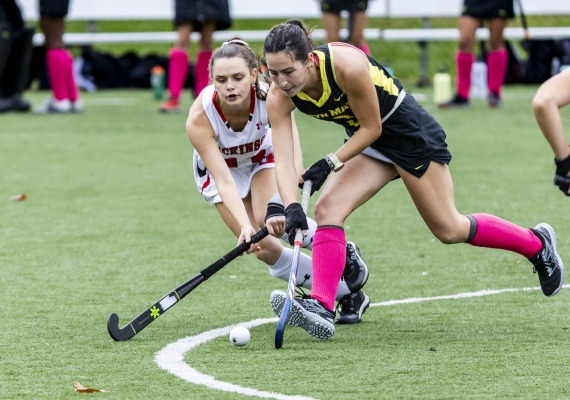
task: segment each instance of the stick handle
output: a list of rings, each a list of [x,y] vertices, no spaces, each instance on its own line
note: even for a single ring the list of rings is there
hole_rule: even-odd
[[[301,206],[306,215],[308,207],[311,191],[312,185],[312,181],[309,180],[304,182],[302,191],[301,200]],[[300,241],[298,242],[302,242],[303,237],[302,235],[302,231],[299,229],[297,229],[295,238],[295,242]]]

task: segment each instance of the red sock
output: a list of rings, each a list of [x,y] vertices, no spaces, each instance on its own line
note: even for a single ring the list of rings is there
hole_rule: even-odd
[[[334,304],[339,282],[343,274],[346,258],[346,240],[344,230],[339,227],[326,226],[317,228],[314,236],[312,253],[313,277],[311,297],[317,299],[329,310],[334,310]]]
[[[60,100],[69,99],[68,86],[68,75],[69,73],[73,74],[72,69],[70,71],[70,62],[71,56],[64,48],[55,48],[51,49],[48,49],[46,53],[46,64],[50,85],[53,95],[56,100]]]
[[[209,63],[212,55],[212,51],[199,51],[197,55],[195,70],[195,95],[198,96],[203,89],[209,84]]]
[[[538,253],[542,248],[542,242],[530,229],[521,227],[493,215],[485,214],[472,214],[471,216],[477,221],[477,230],[475,235],[469,243],[473,246],[502,249],[512,251],[520,254],[528,258],[530,258]]]
[[[507,68],[508,60],[508,54],[505,48],[500,50],[489,52],[487,57],[488,71],[488,87],[489,91],[499,96],[500,96],[502,86],[504,83]]]
[[[461,97],[466,99],[469,98],[469,94],[471,83],[471,73],[472,65],[474,61],[474,57],[473,53],[468,53],[457,51],[456,56],[457,80],[456,84],[457,92]]]
[[[178,99],[185,83],[189,67],[188,56],[186,52],[177,48],[172,48],[169,55],[168,80],[168,87],[170,95],[173,98]]]

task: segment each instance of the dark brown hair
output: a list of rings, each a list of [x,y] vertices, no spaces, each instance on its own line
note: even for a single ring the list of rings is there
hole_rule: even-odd
[[[281,24],[274,26],[267,35],[264,42],[264,54],[271,53],[285,52],[289,53],[294,61],[305,61],[309,53],[314,50],[315,46],[310,36],[312,29],[308,28],[301,20],[296,19],[292,19]]]

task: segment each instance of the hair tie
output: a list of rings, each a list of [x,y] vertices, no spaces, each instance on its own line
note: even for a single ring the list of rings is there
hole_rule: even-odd
[[[222,47],[229,44],[236,44],[243,45],[249,47],[248,43],[240,39],[231,39],[231,40],[224,42],[221,47]]]

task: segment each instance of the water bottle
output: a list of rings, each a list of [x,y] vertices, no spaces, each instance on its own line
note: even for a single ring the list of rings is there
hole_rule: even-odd
[[[165,72],[164,68],[158,65],[151,69],[151,73],[150,82],[153,93],[154,100],[162,100],[164,96],[165,90]]]
[[[484,99],[487,95],[487,66],[485,62],[481,60],[478,60],[473,63],[472,67],[471,76],[471,90],[470,97],[475,98]]]
[[[449,73],[447,72],[447,68],[442,66],[438,70],[433,79],[434,91],[434,102],[438,105],[446,103],[450,101],[452,97],[452,86],[451,77]]]

